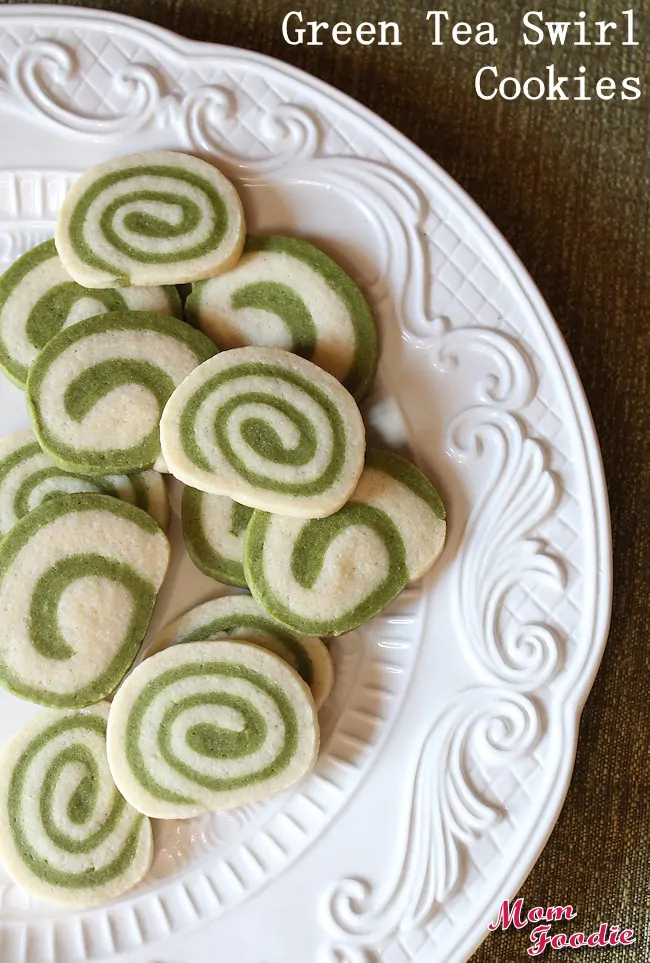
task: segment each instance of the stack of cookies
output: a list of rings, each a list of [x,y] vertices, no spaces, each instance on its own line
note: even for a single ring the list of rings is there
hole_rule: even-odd
[[[78,179],[62,205],[55,238],[26,253],[0,278],[0,369],[24,390],[32,427],[0,440],[0,684],[17,696],[48,707],[6,745],[0,763],[0,854],[15,879],[41,896],[81,907],[118,896],[144,877],[154,854],[149,818],[176,819],[257,801],[294,785],[313,768],[319,748],[318,712],[333,687],[333,664],[324,638],[348,633],[374,616],[435,563],[445,543],[445,510],[435,488],[413,464],[393,452],[368,449],[359,403],[375,375],[378,351],[373,315],[356,283],[329,256],[303,240],[280,236],[247,238],[241,201],[232,183],[207,162],[177,152],[153,151],[105,162]],[[141,650],[170,556],[166,474],[182,482],[182,529],[190,558],[210,578],[249,591],[217,598],[181,616]]]

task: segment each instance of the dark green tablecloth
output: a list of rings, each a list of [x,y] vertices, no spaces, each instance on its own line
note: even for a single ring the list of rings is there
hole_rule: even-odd
[[[637,101],[546,102],[478,100],[472,85],[478,67],[495,62],[501,71],[527,77],[554,61],[560,73],[573,75],[585,63],[590,78],[637,76],[650,87],[650,11],[647,2],[619,4],[571,0],[533,4],[516,0],[464,0],[438,6],[457,19],[492,20],[499,26],[499,47],[430,46],[431,26],[425,23],[426,3],[321,0],[304,5],[272,0],[110,0],[92,5],[148,19],[189,37],[251,48],[284,59],[335,85],[379,113],[432,156],[469,191],[510,241],[537,282],[569,344],[591,404],[603,452],[612,512],[616,576],[612,630],[603,663],[583,716],[575,774],[558,826],[522,891],[527,906],[570,903],[577,908],[579,928],[591,931],[604,921],[634,926],[638,943],[628,949],[583,949],[569,956],[586,962],[650,960],[650,599],[648,570],[650,566],[650,445],[648,440],[650,319],[649,161],[648,156],[650,90]],[[594,19],[621,20],[620,10],[634,5],[640,46],[524,48],[519,37],[522,14],[544,7],[547,18],[573,20],[582,8]],[[306,19],[362,21],[399,20],[403,46],[286,46],[281,34],[281,18],[290,9],[303,9]],[[477,963],[505,963],[526,958],[528,931],[492,934],[474,958]]]

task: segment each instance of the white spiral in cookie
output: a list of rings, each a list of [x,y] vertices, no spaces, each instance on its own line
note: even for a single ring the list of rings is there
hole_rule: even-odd
[[[115,689],[133,662],[144,637],[169,561],[169,543],[156,522],[147,513],[110,496],[83,493],[50,499],[20,520],[0,544],[0,684],[21,697],[50,707],[80,707],[99,701]]]
[[[4,747],[0,760],[3,776],[0,792],[0,855],[11,876],[35,895],[76,907],[90,906],[117,897],[137,884],[147,872],[154,854],[150,821],[131,807],[117,791],[106,759],[106,733],[108,705],[101,703],[88,710],[78,711],[46,710],[29,723]]]
[[[195,284],[185,304],[186,314],[224,350],[247,345],[284,348],[305,357],[337,378],[358,399],[363,396],[375,372],[377,360],[377,343],[373,317],[364,296],[351,278],[326,254],[305,241],[290,237],[269,236],[248,239],[244,254],[235,268],[214,278]]]
[[[42,349],[59,331],[88,317],[119,310],[141,310],[182,317],[182,309],[179,294],[175,287],[139,287],[100,289],[89,290],[76,283],[65,270],[56,250],[54,241],[49,240],[37,246],[18,258],[0,278],[0,368],[22,388],[25,384],[29,369]]]
[[[161,439],[163,454],[171,472],[190,487],[231,497],[242,504],[301,517],[320,517],[330,514],[346,501],[354,489],[363,466],[365,433],[361,416],[352,396],[330,375],[306,360],[279,349],[244,347],[220,354],[194,371],[171,396],[161,419]]]
[[[247,587],[243,566],[243,549],[245,532],[253,510],[225,496],[205,493],[186,486],[183,491],[181,516],[183,535],[188,553],[193,562],[200,571],[217,581],[241,587]]]
[[[66,269],[75,280],[90,288],[131,285],[178,284],[208,277],[226,269],[239,258],[244,242],[244,226],[242,206],[234,187],[215,167],[190,155],[169,151],[150,151],[118,158],[98,165],[75,182],[62,205],[56,231],[56,247]]]
[[[173,645],[198,641],[242,638],[276,653],[295,669],[310,688],[317,710],[321,707],[329,696],[334,680],[333,662],[327,647],[320,638],[295,633],[271,619],[264,609],[253,599],[246,595],[229,595],[201,604],[169,624],[145,650],[144,658]]]
[[[256,511],[248,524],[243,564],[252,595],[274,619],[298,632],[322,636],[339,636],[366,622],[392,601],[411,580],[421,577],[434,563],[444,547],[446,530],[445,509],[436,490],[413,464],[389,451],[369,450],[364,471],[350,501],[330,517],[306,520]]]
[[[150,470],[130,475],[115,475],[92,478],[76,475],[57,466],[48,454],[42,450],[29,428],[0,439],[0,540],[25,515],[37,508],[44,501],[60,495],[85,492],[111,495],[145,510],[166,530],[169,520],[169,503],[164,479],[158,472]]]
[[[129,475],[108,475],[98,479],[102,491],[146,511],[160,526],[165,531],[169,525],[170,517],[170,508],[169,499],[164,477],[160,472],[153,470],[146,470]]]
[[[246,642],[224,640],[219,642],[190,642],[161,651],[139,664],[117,693],[111,708],[108,731],[108,759],[115,782],[125,798],[140,811],[157,818],[181,818],[216,809],[226,809],[265,798],[295,783],[312,768],[318,750],[319,734],[315,707],[307,686],[281,658],[264,649]]]
[[[39,443],[62,466],[85,475],[129,473],[156,465],[160,455],[159,422],[164,405],[176,386],[200,363],[214,354],[217,348],[200,332],[174,318],[143,312],[114,312],[84,320],[61,332],[48,343],[30,370],[27,388],[28,405]]]

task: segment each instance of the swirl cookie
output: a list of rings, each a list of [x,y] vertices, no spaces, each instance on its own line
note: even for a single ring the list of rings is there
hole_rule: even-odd
[[[186,486],[183,491],[181,515],[183,534],[188,554],[198,569],[209,577],[224,583],[241,587],[247,587],[243,566],[243,549],[245,532],[253,510],[226,496],[205,493]]]
[[[437,490],[415,465],[406,459],[390,451],[373,449],[367,452],[364,472],[352,500],[373,505],[385,512],[399,529],[405,547],[408,582],[421,578],[433,565],[443,550],[446,537],[446,511]]]
[[[50,240],[38,245],[17,260],[0,279],[0,367],[19,387],[24,387],[30,367],[46,343],[62,329],[85,318],[119,310],[140,310],[181,317],[182,309],[179,295],[175,287],[149,287],[89,290],[74,282],[65,270],[57,254],[54,241]]]
[[[115,689],[132,664],[146,632],[169,561],[169,542],[155,521],[143,511],[109,496],[83,493],[48,500],[20,520],[0,544],[0,684],[22,698],[54,708],[77,708],[97,702]]]
[[[30,370],[27,385],[28,409],[40,444],[57,463],[72,471],[91,476],[133,472],[159,464],[160,450],[159,423],[163,407],[176,386],[198,365],[214,354],[217,349],[205,335],[178,319],[144,312],[116,312],[84,320],[62,331],[47,344]]]
[[[0,439],[0,541],[22,517],[35,509],[44,501],[59,495],[86,492],[112,495],[147,511],[164,530],[168,527],[170,511],[166,487],[162,476],[156,471],[145,471],[132,475],[115,475],[96,478],[83,477],[69,473],[57,466],[37,442],[31,429],[25,429]]]
[[[374,322],[368,304],[354,281],[330,258],[311,244],[294,238],[271,236],[262,238],[249,238],[244,254],[234,268],[225,274],[195,284],[186,303],[186,315],[223,349],[252,345],[282,348],[303,356],[332,374],[358,399],[363,396],[376,370],[377,344]]]
[[[351,496],[362,470],[365,448],[365,429],[355,400],[333,377],[310,362],[280,349],[244,347],[219,354],[193,372],[171,396],[161,418],[161,440],[163,455],[170,471],[187,485],[211,493],[225,495],[251,507],[299,517],[324,517],[336,511]]]
[[[310,687],[316,708],[320,708],[329,696],[333,682],[333,668],[331,656],[325,644],[317,637],[297,635],[273,621],[254,599],[243,595],[233,595],[219,598],[198,606],[168,625],[144,653],[148,656],[176,644],[196,641],[219,640],[229,638],[242,638],[274,652],[290,664]]]
[[[245,642],[224,640],[220,642],[192,642],[167,648],[141,663],[123,684],[111,704],[107,745],[109,764],[118,789],[135,808],[155,818],[183,818],[218,809],[223,810],[261,800],[291,786],[312,769],[319,747],[318,721],[310,691],[300,677],[281,658],[263,648]]]
[[[436,560],[443,548],[446,528],[444,508],[436,491],[413,464],[389,452],[371,451],[367,457],[365,470],[350,501],[335,514],[325,519],[303,520],[255,511],[248,527],[245,544],[245,573],[253,596],[273,618],[298,632],[324,636],[337,636],[355,628],[375,615],[399,594],[409,581],[421,577]]]
[[[193,156],[173,151],[150,151],[117,158],[94,167],[75,182],[65,198],[59,214],[55,239],[57,251],[65,268],[75,281],[89,288],[95,288],[186,283],[212,276],[231,267],[239,258],[246,238],[242,205],[235,188],[215,167]]]
[[[15,735],[0,755],[0,856],[11,878],[37,896],[80,909],[116,898],[132,888],[146,875],[153,859],[153,840],[150,821],[131,807],[117,791],[108,767],[106,751],[107,704],[102,703],[81,711],[44,710]]]
[[[150,470],[146,470],[130,475],[107,475],[93,481],[99,486],[101,492],[116,497],[145,511],[156,521],[164,532],[168,529],[170,518],[170,506],[168,494],[164,478],[158,471]]]

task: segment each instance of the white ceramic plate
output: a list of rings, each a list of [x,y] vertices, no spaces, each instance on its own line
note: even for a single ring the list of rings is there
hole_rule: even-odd
[[[449,539],[443,558],[425,582],[408,589],[379,619],[333,645],[338,670],[335,693],[322,714],[324,746],[316,771],[296,791],[240,812],[157,826],[158,856],[145,884],[121,901],[83,914],[66,914],[29,898],[0,871],[0,960],[10,963],[74,963],[119,957],[120,963],[213,963],[215,957],[239,963],[461,963],[479,945],[501,899],[513,895],[536,859],[558,816],[571,774],[579,714],[603,653],[610,609],[610,539],[607,503],[597,442],[579,381],[556,325],[519,261],[480,211],[432,161],[370,112],[307,75],[249,52],[189,42],[143,23],[86,9],[10,6],[0,8],[0,260],[2,269],[24,250],[52,235],[57,208],[75,174],[110,156],[158,146],[206,154],[238,181],[253,232],[272,230],[307,235],[339,259],[365,288],[381,322],[383,349],[378,388],[367,407],[368,418],[389,444],[407,445],[441,489],[449,510]],[[216,589],[190,565],[178,542],[174,568],[155,617],[155,628]],[[3,381],[0,387],[0,429],[3,434],[27,423],[22,394]],[[35,709],[2,692],[0,699],[1,736],[7,737]]]

